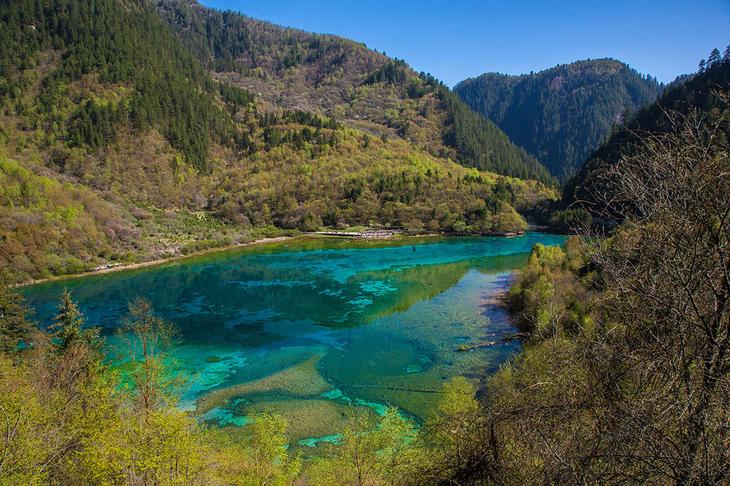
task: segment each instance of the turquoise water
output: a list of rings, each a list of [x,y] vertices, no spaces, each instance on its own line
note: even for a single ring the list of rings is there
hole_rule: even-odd
[[[128,302],[139,296],[149,300],[158,314],[174,323],[179,338],[170,353],[182,375],[188,379],[179,406],[198,413],[201,419],[227,426],[243,426],[253,412],[268,409],[289,417],[291,439],[307,446],[333,439],[348,409],[356,407],[381,415],[387,406],[397,406],[407,417],[425,418],[439,396],[434,392],[449,378],[460,374],[479,382],[519,348],[516,342],[468,352],[456,352],[458,345],[494,339],[512,331],[503,313],[487,303],[491,294],[506,287],[511,271],[524,265],[534,243],[563,244],[564,236],[532,233],[517,238],[423,238],[385,242],[363,242],[329,239],[302,239],[211,254],[144,269],[41,284],[23,290],[40,323],[49,324],[62,290],[69,289],[91,324],[102,326],[108,336],[110,360],[120,360],[112,331],[126,313]]]

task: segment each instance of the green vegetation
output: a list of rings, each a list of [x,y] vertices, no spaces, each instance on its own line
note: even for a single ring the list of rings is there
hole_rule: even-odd
[[[0,340],[12,344],[0,353],[0,399],[6,431],[0,438],[0,484],[44,485],[49,484],[195,484],[206,485],[241,484],[417,484],[446,478],[423,467],[437,458],[448,457],[463,444],[455,440],[454,432],[469,431],[468,418],[480,410],[472,387],[463,378],[446,384],[441,403],[421,432],[395,409],[390,409],[379,419],[355,406],[347,410],[341,433],[333,444],[318,447],[306,457],[287,448],[287,421],[268,411],[258,412],[244,427],[208,428],[175,407],[180,383],[165,364],[165,351],[171,337],[169,324],[155,316],[148,303],[142,300],[132,303],[123,327],[128,343],[129,379],[124,382],[102,360],[99,340],[83,338],[95,334],[94,328],[79,329],[83,318],[68,293],[60,301],[53,336],[35,329],[26,319],[21,298],[3,287],[0,291]]]
[[[642,133],[644,143],[625,150],[612,168],[611,191],[600,201],[601,215],[622,223],[605,238],[571,239],[564,250],[536,245],[526,268],[518,273],[506,299],[517,323],[528,336],[522,354],[492,377],[487,390],[489,401],[470,432],[478,437],[463,456],[469,459],[451,473],[452,481],[462,484],[605,484],[622,483],[721,484],[727,481],[729,467],[727,414],[730,391],[730,305],[730,228],[728,217],[730,155],[726,138],[729,107],[725,94],[715,92],[717,113],[661,113],[653,124],[668,127],[664,133]]]
[[[605,205],[600,202],[610,198],[610,194],[614,191],[615,181],[611,173],[624,156],[644,151],[652,138],[677,130],[677,117],[698,114],[698,127],[717,126],[721,132],[714,135],[727,143],[730,136],[730,130],[727,123],[717,124],[723,118],[727,121],[726,99],[730,84],[730,57],[711,56],[712,62],[702,64],[699,72],[684,82],[671,85],[657,102],[640,110],[625,122],[625,126],[614,131],[607,140],[590,155],[578,174],[569,181],[565,188],[562,205],[567,206],[579,201],[584,207],[600,213]]]
[[[3,277],[11,281],[56,274],[77,273],[91,268],[98,257],[114,261],[122,260],[126,249],[131,248],[138,233],[117,209],[103,200],[94,192],[82,186],[34,174],[17,162],[0,158],[0,271]]]
[[[81,5],[75,0],[59,2],[13,3],[1,6],[3,51],[0,55],[0,217],[0,273],[10,283],[82,272],[100,267],[163,258],[248,241],[262,235],[371,224],[401,226],[416,232],[499,233],[522,231],[527,226],[520,212],[557,195],[542,184],[482,171],[551,180],[539,164],[512,145],[498,129],[466,108],[442,85],[358,44],[333,37],[310,35],[184,3],[99,0]],[[317,69],[358,66],[356,70],[339,73],[337,93],[351,93],[330,110],[311,109],[310,105],[290,106],[275,101],[289,98],[277,80],[294,69]],[[241,76],[252,76],[265,87],[222,74],[221,70]],[[306,81],[302,92],[315,96]]]
[[[254,226],[273,224],[279,227],[313,230],[323,227],[342,227],[378,223],[404,227],[414,231],[435,231],[484,233],[525,230],[524,220],[513,208],[523,209],[541,200],[552,198],[551,192],[539,184],[477,171],[421,153],[414,153],[407,143],[393,140],[384,142],[350,129],[338,129],[324,138],[335,138],[335,145],[296,151],[287,145],[274,148],[251,159],[248,164],[223,171],[211,196],[211,204],[219,216],[241,224]],[[319,155],[312,157],[309,150],[317,150]],[[283,128],[276,133],[291,134]]]
[[[127,386],[102,363],[96,339],[84,339],[79,332],[82,317],[67,294],[61,299],[53,336],[37,331],[26,319],[22,299],[6,289],[0,290],[0,404],[13,427],[0,437],[0,478],[8,484],[147,484],[430,484],[641,483],[720,484],[728,478],[727,398],[730,394],[730,232],[726,202],[730,197],[730,155],[724,134],[728,107],[709,120],[699,114],[673,115],[671,131],[649,138],[644,149],[627,153],[615,167],[612,198],[602,201],[607,215],[621,214],[621,225],[605,238],[570,239],[564,249],[537,245],[506,298],[526,338],[523,352],[489,379],[485,402],[476,401],[474,388],[463,378],[445,383],[438,406],[418,429],[392,409],[379,419],[354,407],[342,421],[341,433],[305,456],[286,446],[286,421],[272,413],[260,410],[246,426],[209,429],[175,407],[178,384],[163,360],[169,329],[144,302],[133,303],[124,327],[128,331],[130,371]],[[313,375],[311,362],[248,385],[258,390],[276,390],[296,382],[304,394],[320,392],[325,383],[298,378]],[[302,419],[297,434],[311,425]]]
[[[311,129],[290,123],[266,126],[287,140],[303,132],[327,139],[322,145],[302,141],[298,151],[295,143],[283,143],[248,159],[247,163],[218,170],[193,184],[208,198],[206,210],[157,208],[152,203],[169,204],[190,185],[168,181],[145,201],[148,179],[142,176],[136,190],[132,187],[135,170],[112,175],[127,186],[112,181],[110,192],[100,193],[76,182],[60,182],[57,176],[37,175],[15,160],[0,158],[0,202],[0,218],[3,222],[0,243],[0,260],[6,280],[15,281],[82,272],[110,263],[123,263],[183,254],[252,240],[258,235],[276,235],[282,232],[377,223],[403,227],[416,232],[493,233],[523,231],[527,225],[517,212],[557,195],[538,183],[503,177],[471,169],[421,153],[414,153],[405,142],[372,139],[365,149],[364,135],[350,129]],[[34,167],[40,173],[49,174],[44,167]]]
[[[317,417],[342,424],[341,433],[306,457],[287,447],[287,422],[269,410],[256,410],[250,425],[211,429],[177,407],[181,383],[164,360],[172,329],[143,300],[132,303],[122,327],[128,346],[123,378],[104,362],[99,334],[85,319],[68,292],[62,297],[53,326],[45,332],[34,327],[21,296],[0,285],[0,484],[435,484],[632,483],[723,484],[730,468],[728,416],[730,385],[730,231],[729,222],[730,51],[714,50],[695,76],[669,88],[657,103],[638,112],[600,147],[570,185],[563,204],[583,203],[552,215],[552,226],[599,223],[614,230],[587,240],[571,239],[563,250],[537,245],[505,300],[526,337],[524,352],[489,379],[483,403],[465,378],[445,383],[437,409],[418,429],[393,408],[380,418],[361,410],[330,408]],[[98,266],[179,255],[272,234],[376,223],[420,231],[490,234],[525,230],[524,212],[555,198],[546,169],[437,81],[352,41],[291,30],[184,2],[41,0],[0,4],[0,281],[13,283],[89,270]],[[521,79],[496,78],[515,98],[556,91],[522,143],[564,178],[625,107],[636,107],[654,96],[660,87],[612,60],[561,67]],[[217,391],[200,408],[208,411],[242,390],[316,395],[331,386],[315,373],[316,358],[265,379]],[[520,116],[520,103],[494,104],[495,94],[473,99],[507,126]],[[311,410],[303,407],[294,434],[301,437],[314,428]],[[565,92],[580,92],[576,107],[564,102]],[[408,274],[424,287],[420,268]],[[450,279],[464,270],[453,264]],[[556,132],[558,138],[533,136]]]
[[[621,62],[609,59],[576,62],[527,75],[513,76],[490,73],[460,82],[454,90],[471,108],[496,124],[518,145],[524,148],[546,166],[554,176],[564,182],[575,173],[590,154],[609,134],[616,124],[625,122],[633,112],[656,99],[663,87],[654,79],[640,74]]]
[[[0,64],[0,98],[4,107],[26,116],[31,129],[44,131],[48,142],[65,138],[71,147],[86,145],[94,150],[112,141],[118,125],[126,121],[141,131],[153,127],[163,133],[172,146],[184,155],[188,163],[200,170],[206,170],[210,143],[233,137],[233,125],[215,104],[213,94],[215,86],[200,65],[178,44],[153,11],[143,2],[132,2],[124,7],[114,0],[96,0],[92,2],[65,1],[59,2],[10,3],[3,6],[0,15],[4,27],[0,39],[4,47]],[[117,99],[92,99],[74,106],[73,84],[93,75],[102,84],[119,87]],[[32,100],[27,99],[28,90],[33,88],[20,73],[38,66],[40,52],[64,52],[53,72],[41,81]]]
[[[282,109],[296,109],[325,114],[374,134],[401,138],[434,155],[452,158],[463,165],[514,177],[536,179],[549,184],[553,181],[546,169],[534,158],[511,143],[499,128],[473,111],[443,85],[424,73],[418,75],[402,60],[388,58],[357,43],[333,36],[312,34],[251,19],[234,12],[221,12],[203,7],[195,2],[166,0],[156,3],[161,16],[178,35],[180,39],[218,78],[259,93],[266,103]]]

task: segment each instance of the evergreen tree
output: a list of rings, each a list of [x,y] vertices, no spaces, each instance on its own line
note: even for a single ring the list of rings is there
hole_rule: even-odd
[[[0,285],[0,351],[7,352],[11,352],[17,350],[19,343],[27,340],[32,329],[30,323],[25,319],[28,311],[23,298],[20,294],[9,289],[5,285]]]
[[[717,48],[714,48],[711,52],[709,58],[708,56],[707,65],[709,67],[711,67],[717,64],[721,61],[720,52]]]
[[[704,124],[717,119],[718,113],[725,122],[718,125],[718,135],[726,140],[730,137],[730,129],[727,123],[727,93],[730,86],[730,64],[720,62],[710,66],[707,62],[705,71],[690,78],[685,82],[675,84],[665,91],[657,102],[640,110],[625,124],[625,128],[618,130],[589,156],[580,171],[565,185],[563,203],[566,208],[576,201],[583,201],[585,207],[597,208],[594,203],[596,195],[612,191],[605,176],[613,165],[618,164],[621,158],[641,149],[645,145],[637,140],[636,133],[657,135],[669,132],[675,128],[665,113],[674,112],[685,115],[694,110],[707,114]]]
[[[74,344],[82,340],[87,341],[92,337],[93,333],[91,330],[85,332],[83,329],[84,322],[84,318],[77,305],[72,299],[70,292],[66,289],[60,299],[57,312],[53,319],[55,323],[50,327],[51,333],[60,351],[64,351],[68,349]]]

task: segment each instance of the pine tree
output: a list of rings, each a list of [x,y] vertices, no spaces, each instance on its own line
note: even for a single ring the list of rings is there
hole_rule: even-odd
[[[699,63],[698,69],[698,73],[700,74],[704,72],[707,66],[707,64],[705,60],[703,58]]]
[[[26,320],[27,310],[23,297],[19,294],[10,290],[5,285],[0,285],[0,350],[5,352],[17,350],[19,344],[27,339],[33,326]]]
[[[714,48],[711,52],[710,56],[708,57],[707,64],[708,67],[711,67],[719,63],[721,59],[720,56],[720,51],[716,48]]]
[[[84,323],[84,317],[73,300],[69,291],[65,290],[60,299],[57,313],[54,318],[54,323],[51,327],[52,335],[57,344],[58,348],[63,351],[66,350],[75,343],[84,338],[84,333],[82,330]]]
[[[723,62],[729,62],[730,60],[730,45],[728,45],[725,50],[723,56]]]

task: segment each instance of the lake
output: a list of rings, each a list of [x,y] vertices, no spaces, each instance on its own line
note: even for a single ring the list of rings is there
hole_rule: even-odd
[[[497,340],[513,331],[503,311],[490,303],[490,298],[508,285],[511,272],[524,265],[534,243],[560,245],[566,237],[532,232],[516,238],[480,237],[429,237],[370,242],[322,238],[301,238],[273,244],[247,247],[199,256],[141,269],[46,283],[22,289],[29,305],[36,309],[35,319],[42,324],[49,324],[62,291],[69,289],[90,323],[102,327],[107,338],[107,357],[123,370],[120,339],[113,331],[127,311],[129,301],[140,296],[150,301],[156,313],[174,323],[178,336],[170,352],[175,367],[186,380],[180,406],[196,413],[203,420],[223,426],[243,425],[253,413],[267,409],[287,417],[291,442],[307,447],[329,439],[341,428],[347,410],[354,406],[379,415],[390,405],[417,421],[426,417],[438,399],[438,391],[445,380],[460,374],[479,384],[520,348],[516,341],[460,353],[458,345]]]

